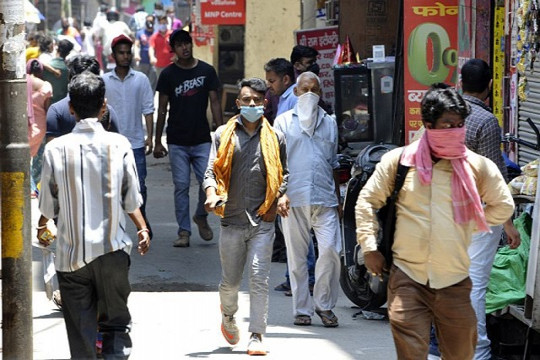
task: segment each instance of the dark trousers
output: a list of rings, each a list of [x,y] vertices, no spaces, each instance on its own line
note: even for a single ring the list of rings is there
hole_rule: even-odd
[[[394,265],[391,270],[388,286],[388,312],[398,359],[407,359],[414,360],[427,358],[429,345],[431,324],[435,325],[436,334],[439,341],[439,348],[443,359],[452,360],[469,360],[473,358],[477,340],[476,316],[470,301],[471,281],[468,277],[457,284],[441,289],[434,289],[413,280]]]
[[[129,334],[131,322],[131,317],[127,305],[127,300],[131,290],[128,278],[128,272],[130,264],[129,255],[123,251],[119,250],[99,257],[84,267],[73,272],[57,272],[62,299],[64,315],[72,359],[96,359],[96,344],[97,330],[103,334],[103,347],[102,354],[105,359],[127,359],[131,351],[132,343]]]

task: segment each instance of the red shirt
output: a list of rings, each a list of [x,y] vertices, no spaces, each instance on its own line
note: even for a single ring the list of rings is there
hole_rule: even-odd
[[[164,67],[168,66],[171,62],[171,58],[173,54],[169,45],[169,37],[172,32],[173,31],[169,30],[164,35],[159,32],[155,32],[150,38],[149,42],[151,47],[153,47],[155,52],[155,56],[157,60],[156,67]]]

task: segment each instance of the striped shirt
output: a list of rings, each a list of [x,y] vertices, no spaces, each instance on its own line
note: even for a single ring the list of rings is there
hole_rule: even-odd
[[[44,217],[57,219],[56,270],[66,272],[70,272],[80,269],[98,257],[107,253],[122,250],[129,254],[133,245],[126,232],[126,223],[124,212],[132,213],[142,204],[135,162],[129,141],[122,135],[105,131],[97,119],[85,119],[78,122],[71,133],[57,138],[46,145],[43,156],[42,184],[39,199],[39,208]]]

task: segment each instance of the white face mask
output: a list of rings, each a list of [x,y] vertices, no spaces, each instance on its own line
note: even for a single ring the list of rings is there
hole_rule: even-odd
[[[158,27],[158,31],[162,32],[166,32],[167,30],[167,24],[159,24]]]
[[[319,95],[312,92],[308,92],[298,97],[297,105],[297,112],[302,130],[306,131],[311,137],[314,132],[318,113],[318,109]]]

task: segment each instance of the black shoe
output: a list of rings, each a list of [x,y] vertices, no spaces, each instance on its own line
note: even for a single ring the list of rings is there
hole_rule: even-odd
[[[290,291],[291,289],[290,284],[286,281],[278,285],[273,289],[276,291]]]

